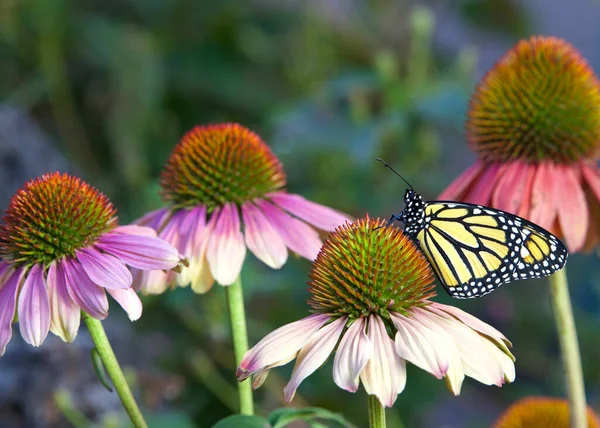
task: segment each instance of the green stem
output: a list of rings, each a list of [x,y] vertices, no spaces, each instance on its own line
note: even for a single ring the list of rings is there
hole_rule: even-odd
[[[575,324],[569,295],[566,271],[564,268],[550,277],[550,290],[555,319],[562,357],[568,395],[570,403],[570,419],[572,428],[587,428],[586,401],[580,354]]]
[[[107,337],[101,322],[93,318],[85,312],[82,312],[83,319],[89,331],[96,348],[121,400],[123,406],[128,414],[131,421],[136,428],[147,428],[147,425],[140,411],[122,372],[113,350]]]
[[[385,409],[378,399],[375,395],[368,395],[368,406],[369,424],[370,428],[386,428],[386,422]]]
[[[240,276],[234,283],[227,287],[227,293],[232,333],[232,338],[234,350],[236,367],[239,366],[244,355],[248,349],[248,343],[246,321],[241,280]],[[247,415],[254,415],[253,397],[251,385],[249,381],[238,383],[238,389],[240,404],[240,413]]]

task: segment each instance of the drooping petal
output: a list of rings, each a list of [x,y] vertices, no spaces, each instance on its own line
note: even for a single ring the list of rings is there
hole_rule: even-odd
[[[202,246],[206,247],[206,243],[208,236],[206,228],[206,210],[204,206],[199,206],[186,211],[184,217],[179,225],[180,229],[178,233],[181,238],[180,241],[182,252],[188,260],[188,266],[179,273],[176,277],[176,282],[178,286],[187,286],[192,282],[190,269],[193,259],[197,257],[197,253],[200,251],[199,247]],[[203,237],[205,242],[199,243],[199,237]]]
[[[276,367],[280,361],[288,362],[295,356],[299,349],[303,347],[314,333],[324,324],[329,320],[329,316],[321,314],[315,314],[294,322],[283,326],[275,330],[266,336],[245,354],[237,370],[237,374],[238,380],[242,381],[254,373],[266,367]]]
[[[359,375],[371,357],[373,352],[373,345],[370,340],[365,331],[366,325],[366,319],[362,317],[356,320],[343,335],[335,355],[333,367],[333,381],[341,388],[350,392],[356,392],[359,385]]]
[[[471,186],[473,182],[479,175],[485,166],[481,160],[476,160],[474,164],[473,164],[458,177],[438,196],[437,200],[461,200],[469,187]]]
[[[411,316],[407,317],[398,313],[390,313],[393,322],[397,330],[395,340],[396,350],[401,357],[440,379],[446,375],[450,365],[449,357],[453,352],[449,349],[455,345],[445,337],[430,329],[417,321],[418,314],[411,314]]]
[[[260,260],[268,266],[275,269],[281,268],[287,260],[287,248],[281,236],[271,223],[258,207],[252,203],[250,202],[242,204],[242,215],[244,227],[244,233],[246,244],[252,253]]]
[[[525,187],[527,182],[526,178],[529,174],[529,170],[535,168],[524,161],[514,161],[503,165],[498,175],[499,176],[497,185],[494,190],[492,197],[492,207],[516,214],[521,206],[525,191]]]
[[[287,211],[297,217],[316,227],[325,231],[333,231],[338,226],[354,220],[351,217],[323,205],[310,201],[301,196],[284,192],[274,192],[266,195],[268,199],[271,199],[274,203]]]
[[[580,166],[583,177],[585,181],[589,186],[598,200],[600,200],[600,171],[596,165],[590,165],[585,162],[581,162]]]
[[[579,251],[584,244],[589,222],[587,206],[584,193],[580,183],[574,171],[571,167],[562,165],[555,166],[557,172],[555,181],[556,199],[559,203],[558,210],[558,217],[561,229],[567,246],[570,252],[574,252]]]
[[[294,252],[310,260],[315,259],[322,245],[318,232],[307,224],[293,217],[273,204],[263,200],[257,200],[257,204],[283,239],[287,247]]]
[[[207,245],[204,245],[200,252],[197,256],[190,260],[187,270],[189,272],[191,283],[191,287],[194,292],[199,294],[203,294],[209,291],[212,287],[214,283],[214,279],[211,273],[209,265],[206,256]]]
[[[112,296],[127,313],[130,320],[135,321],[141,317],[142,311],[142,305],[141,301],[136,293],[131,287],[127,289],[107,289],[108,293]]]
[[[175,272],[171,271],[167,272],[160,270],[134,270],[133,275],[133,280],[132,285],[135,290],[140,291],[144,294],[154,295],[161,294],[173,283]]]
[[[243,235],[240,229],[240,222],[238,210],[235,204],[230,203],[223,206],[220,213],[213,212],[213,216],[218,214],[218,218],[209,239],[207,253],[207,258],[213,278],[220,284],[225,286],[230,285],[239,277],[245,256],[246,252],[246,248]]]
[[[444,305],[436,302],[432,302],[427,306],[427,310],[438,314],[442,315],[442,312],[456,318],[474,330],[479,332],[489,337],[508,355],[513,357],[508,348],[511,344],[511,343],[501,332],[470,314],[458,308],[448,305]]]
[[[533,186],[536,170],[536,165],[529,165],[523,178],[524,184],[521,207],[515,212],[519,217],[529,218],[532,200],[532,194]]]
[[[132,281],[132,275],[123,262],[111,255],[104,253],[92,248],[84,248],[76,252],[77,259],[90,279],[97,285],[109,289],[121,289],[130,288]]]
[[[162,229],[164,221],[167,219],[170,214],[169,210],[166,208],[161,208],[156,210],[149,212],[140,218],[134,221],[134,224],[142,226],[146,226],[151,228],[157,231]]]
[[[110,233],[118,233],[138,235],[145,236],[153,237],[157,237],[157,233],[156,230],[150,227],[133,224],[131,225],[127,225],[119,226],[111,230]]]
[[[0,291],[0,356],[5,353],[7,343],[9,342],[12,335],[12,322],[14,317],[18,288],[22,278],[22,269],[11,270],[6,275],[4,282],[1,286]]]
[[[109,232],[100,237],[96,243],[95,247],[115,256],[123,262],[135,268],[143,270],[172,269],[179,263],[180,259],[179,253],[175,247],[162,239],[150,236],[136,234],[118,233]]]
[[[394,343],[389,337],[382,321],[376,314],[369,317],[368,330],[368,336],[373,344],[373,354],[361,373],[360,378],[368,395],[375,395],[384,407],[391,407],[394,403],[398,395],[404,389],[406,382],[406,371],[405,362],[398,354],[394,348]]]
[[[498,163],[493,163],[491,164],[485,164],[482,169],[482,172],[478,179],[473,186],[465,196],[465,201],[475,204],[490,205],[492,193],[496,185],[498,172],[501,165]]]
[[[48,334],[50,326],[50,311],[48,295],[43,275],[43,266],[35,263],[26,275],[18,300],[18,311],[20,331],[24,341],[36,347],[40,346]]]
[[[81,310],[69,296],[66,283],[65,275],[60,262],[56,261],[49,266],[47,277],[47,283],[51,314],[50,331],[61,338],[64,342],[71,342],[75,339],[80,326]]]
[[[102,320],[108,315],[108,302],[104,288],[98,286],[92,282],[83,269],[78,261],[74,259],[66,258],[59,262],[64,272],[69,295],[78,306],[87,313],[94,318]]]
[[[347,317],[341,317],[322,328],[312,335],[309,341],[303,346],[298,355],[291,378],[289,382],[284,389],[285,400],[289,402],[292,400],[298,387],[303,380],[319,368],[327,359],[335,347],[347,321]]]
[[[537,167],[533,184],[531,199],[531,207],[528,219],[534,223],[546,229],[550,229],[555,221],[557,213],[557,201],[555,199],[556,194],[555,185],[555,179],[556,173],[553,162],[542,162]]]

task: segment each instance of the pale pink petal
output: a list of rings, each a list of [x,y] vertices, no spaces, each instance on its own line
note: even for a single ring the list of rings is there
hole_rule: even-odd
[[[198,250],[196,243],[196,237],[199,235],[206,236],[206,230],[205,223],[206,219],[205,208],[202,206],[186,210],[184,216],[179,224],[179,231],[181,252],[184,254],[188,261],[188,266],[181,271],[176,277],[176,283],[180,286],[186,286],[190,284],[191,280],[189,267],[192,258],[195,257]]]
[[[532,194],[533,186],[536,170],[536,166],[530,165],[526,172],[525,176],[523,178],[524,186],[521,205],[516,214],[521,217],[529,219],[532,200]]]
[[[161,238],[157,238],[149,236],[141,235],[109,232],[100,237],[96,243],[95,247],[115,256],[123,262],[135,268],[143,270],[170,269],[174,268],[180,262],[180,255],[176,248]]]
[[[61,338],[64,342],[71,342],[75,339],[80,326],[81,310],[70,297],[68,293],[65,277],[61,264],[55,261],[49,266],[47,277],[47,283],[51,314],[50,331]]]
[[[220,284],[225,286],[230,285],[239,277],[242,267],[246,252],[246,248],[243,235],[240,229],[240,220],[236,204],[230,203],[223,206],[219,215],[214,229],[209,238],[207,253],[207,258],[213,278]],[[217,215],[216,211],[212,215]]]
[[[527,162],[521,161],[515,161],[502,166],[498,174],[498,183],[494,190],[492,198],[492,207],[516,214],[521,206],[524,197],[527,180],[528,175],[533,172],[535,166],[530,166]]]
[[[282,361],[289,362],[295,356],[299,349],[303,347],[314,333],[322,327],[329,319],[329,315],[318,314],[314,314],[295,322],[288,324],[277,329],[266,336],[245,354],[237,370],[237,376],[240,381],[245,379],[254,373],[267,367],[273,367]]]
[[[18,314],[20,331],[24,341],[34,346],[40,346],[48,334],[50,326],[50,313],[49,300],[44,278],[43,266],[39,264],[34,264],[26,276],[20,291],[18,302]]]
[[[4,281],[0,289],[0,356],[5,353],[7,343],[9,342],[12,335],[12,322],[14,317],[18,288],[22,278],[22,269],[17,269],[6,274]]]
[[[458,177],[439,195],[437,199],[442,200],[463,200],[467,189],[471,186],[473,182],[479,175],[485,166],[482,161],[476,159],[475,163],[466,170]]]
[[[194,292],[199,294],[203,294],[209,291],[212,287],[214,283],[214,279],[211,273],[209,265],[206,256],[206,244],[198,256],[191,260],[188,268],[187,269],[189,273],[191,281],[191,287]]]
[[[287,249],[283,239],[268,219],[257,206],[250,202],[242,205],[242,215],[244,227],[244,234],[247,248],[260,260],[268,266],[275,269],[281,268],[287,260]]]
[[[556,193],[555,188],[555,180],[556,172],[553,163],[549,162],[542,162],[537,167],[533,184],[531,199],[531,208],[527,218],[534,223],[546,229],[550,229],[555,221],[557,213],[557,202],[555,198]]]
[[[347,317],[341,317],[317,331],[303,347],[298,354],[295,366],[290,380],[284,389],[284,395],[286,402],[290,402],[293,398],[297,389],[301,382],[320,367],[327,359],[335,347],[347,321]]]
[[[344,334],[341,340],[335,355],[333,366],[333,380],[340,388],[350,392],[356,392],[359,385],[359,375],[371,357],[373,352],[373,345],[370,340],[365,331],[366,325],[366,319],[363,317],[356,319]]]
[[[159,270],[144,271],[138,270],[134,270],[133,275],[133,280],[132,285],[135,290],[140,291],[144,294],[148,294],[152,295],[161,294],[173,283],[175,272],[172,271],[166,272]]]
[[[275,228],[284,241],[286,246],[292,251],[310,260],[315,259],[322,245],[321,240],[317,231],[305,223],[293,217],[273,204],[263,200],[257,200],[256,202],[270,222]]]
[[[383,406],[390,407],[394,404],[398,394],[404,389],[406,382],[406,371],[405,362],[398,354],[394,348],[394,343],[390,338],[382,321],[376,314],[369,317],[368,330],[368,336],[373,345],[373,354],[360,375],[361,380],[368,395],[375,395]]]
[[[89,277],[95,284],[108,289],[121,289],[130,288],[132,281],[132,277],[130,272],[124,264],[117,258],[109,254],[103,253],[95,249],[85,248],[76,252],[77,259],[81,264],[84,270]]]
[[[188,266],[182,272],[177,275],[177,285],[182,286],[186,286],[190,284],[193,291],[200,294],[206,293],[211,289],[214,282],[206,257],[206,252],[210,235],[216,223],[217,215],[212,215],[207,225],[206,220],[206,208],[203,206],[199,206],[190,210],[186,218],[181,225],[182,230],[181,232],[182,238],[185,243],[185,249],[184,253],[188,258]],[[184,234],[184,229],[188,231],[187,235]]]
[[[445,376],[450,366],[450,362],[449,358],[452,354],[450,347],[455,346],[446,337],[420,323],[417,320],[418,314],[411,314],[407,317],[398,313],[394,313],[390,312],[392,321],[397,329],[397,333],[395,339],[396,350],[401,357],[440,379]]]
[[[559,204],[558,209],[558,216],[561,229],[567,246],[570,252],[574,252],[579,251],[584,244],[589,222],[589,214],[585,197],[582,187],[574,171],[571,167],[562,165],[556,165],[555,189],[556,193],[555,196]]]
[[[153,237],[157,237],[157,233],[156,230],[150,227],[131,224],[133,225],[129,225],[119,226],[111,230],[110,233],[118,233],[138,235],[145,236]]]
[[[492,193],[496,185],[498,172],[501,165],[497,162],[492,164],[484,164],[481,174],[475,183],[462,199],[463,201],[475,204],[490,205]]]
[[[107,289],[108,293],[112,296],[127,313],[130,320],[135,321],[141,317],[142,311],[142,305],[141,301],[138,296],[132,288],[126,289]]]
[[[161,229],[165,220],[167,219],[170,214],[169,209],[165,208],[161,208],[156,210],[149,212],[140,218],[134,221],[134,224],[142,226],[146,226],[151,228],[157,231]]]
[[[515,378],[514,364],[512,359],[492,341],[478,333],[454,317],[447,315],[442,315],[421,309],[414,309],[422,313],[422,317],[429,317],[435,324],[441,324],[451,337],[459,350],[465,374],[484,384],[500,386],[507,380],[511,382]]]
[[[351,217],[323,205],[307,200],[301,196],[284,192],[274,192],[266,195],[268,199],[271,199],[274,203],[295,216],[325,231],[333,231],[335,228],[348,222],[354,222]]]
[[[584,180],[589,186],[597,199],[600,200],[600,172],[598,168],[595,164],[590,165],[585,162],[581,162],[580,166]]]
[[[507,347],[512,345],[511,343],[501,332],[470,314],[455,307],[434,302],[431,302],[426,308],[426,310],[442,315],[440,312],[443,312],[456,318],[471,328],[491,338],[506,353],[512,357],[512,355]]]
[[[78,261],[69,258],[65,258],[59,262],[64,272],[69,295],[78,306],[92,317],[98,319],[103,319],[107,316],[109,307],[108,302],[104,288],[98,286],[92,282],[83,269]]]

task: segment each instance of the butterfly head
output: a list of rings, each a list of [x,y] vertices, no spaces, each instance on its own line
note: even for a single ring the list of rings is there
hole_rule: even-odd
[[[406,233],[413,235],[415,235],[424,227],[424,212],[425,204],[421,195],[411,189],[407,189],[404,196],[405,208],[397,217],[398,220],[404,223]]]

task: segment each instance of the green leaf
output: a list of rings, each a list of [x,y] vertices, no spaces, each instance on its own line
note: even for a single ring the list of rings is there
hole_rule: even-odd
[[[324,420],[329,422],[333,422],[333,424],[328,424],[329,427],[354,427],[342,415],[322,408],[311,407],[311,408],[296,409],[292,408],[282,408],[274,410],[269,416],[269,420],[273,428],[282,428],[295,421],[302,420],[308,423],[311,427],[315,428],[324,426],[318,420]]]
[[[271,426],[268,421],[264,418],[258,416],[242,415],[233,415],[221,420],[214,425],[213,424],[213,428],[270,428]]]
[[[111,394],[113,390],[111,386],[111,382],[107,375],[104,365],[99,353],[96,348],[92,348],[90,356],[92,362],[93,368],[98,378],[101,383]]]
[[[182,412],[169,412],[165,413],[150,415],[146,414],[144,415],[147,422],[149,428],[159,428],[163,427],[176,428],[194,428],[194,423],[189,416]]]

